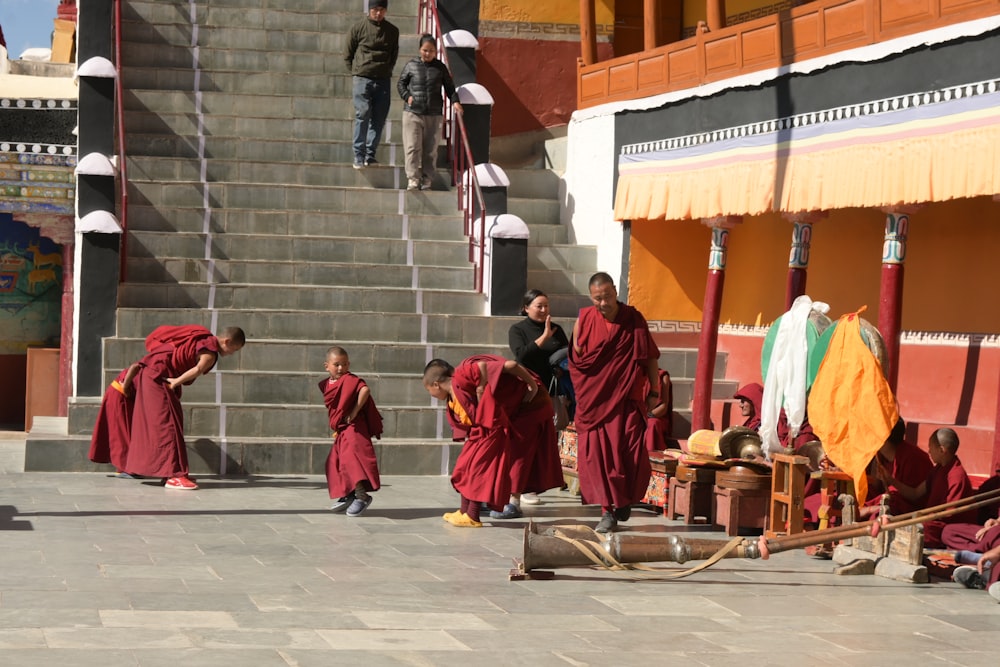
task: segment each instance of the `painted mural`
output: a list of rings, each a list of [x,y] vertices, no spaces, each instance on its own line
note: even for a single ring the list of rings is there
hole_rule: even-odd
[[[40,234],[39,230],[13,220],[12,215],[0,213],[0,355],[12,355],[25,354],[27,348],[36,346],[59,347],[62,289],[62,258],[61,247]]]

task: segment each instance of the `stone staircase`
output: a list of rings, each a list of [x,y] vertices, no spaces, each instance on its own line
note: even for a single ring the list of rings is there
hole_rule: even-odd
[[[245,329],[249,343],[239,355],[222,359],[214,372],[185,389],[183,402],[192,470],[196,474],[321,473],[329,445],[327,417],[318,389],[326,348],[335,343],[349,350],[353,371],[367,380],[385,420],[385,433],[376,448],[384,474],[447,474],[458,452],[440,406],[421,388],[420,373],[427,360],[438,356],[455,362],[483,350],[508,356],[507,329],[518,317],[485,317],[483,296],[476,293],[460,216],[443,168],[432,192],[405,192],[400,139],[401,100],[394,99],[376,168],[352,170],[350,76],[343,72],[342,47],[347,28],[361,17],[361,0],[198,0],[192,26],[189,1],[126,0],[124,7],[124,73],[129,189],[127,281],[120,287],[117,337],[104,341],[104,384],[143,353],[143,337],[159,324],[198,323],[214,329],[237,324]],[[530,225],[528,284],[549,292],[557,318],[569,329],[595,269],[596,250],[568,244],[566,227],[560,224],[556,173],[536,169],[510,170],[509,210]],[[77,397],[70,405],[67,438],[31,437],[26,458],[26,470],[96,470],[85,455],[101,397]],[[416,0],[394,0],[388,18],[402,30],[399,68],[416,50]],[[676,406],[690,405],[691,384],[666,363],[676,376]],[[694,369],[694,352],[672,351],[673,365]]]

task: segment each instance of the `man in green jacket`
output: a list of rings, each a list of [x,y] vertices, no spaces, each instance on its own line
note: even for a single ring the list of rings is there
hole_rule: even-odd
[[[353,101],[355,112],[353,139],[354,158],[353,165],[356,170],[377,162],[375,156],[390,105],[391,78],[398,55],[399,29],[385,19],[387,8],[387,0],[368,0],[368,16],[351,28],[345,54],[346,65],[353,76]]]

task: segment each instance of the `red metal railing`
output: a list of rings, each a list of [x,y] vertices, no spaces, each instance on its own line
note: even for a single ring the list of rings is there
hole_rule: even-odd
[[[115,0],[114,11],[114,53],[116,73],[115,88],[115,119],[116,153],[118,160],[118,217],[122,230],[120,252],[120,282],[126,282],[127,262],[128,228],[127,222],[128,206],[128,188],[125,132],[122,72],[122,0]]]
[[[474,266],[474,288],[479,293],[484,292],[484,275],[486,210],[481,188],[475,170],[475,164],[462,115],[454,113],[452,106],[446,103],[444,110],[443,133],[452,170],[452,184],[457,187],[458,207],[463,212],[464,234],[469,238],[469,260]],[[446,51],[443,47],[440,21],[436,0],[420,0],[417,29],[419,34],[431,34],[437,39],[439,56],[450,72]],[[478,207],[478,230],[475,228]]]

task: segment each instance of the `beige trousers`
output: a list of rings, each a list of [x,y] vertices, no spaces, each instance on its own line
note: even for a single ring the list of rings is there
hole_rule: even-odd
[[[420,182],[432,180],[436,169],[436,153],[439,142],[442,120],[442,115],[420,115],[407,111],[403,111],[402,134],[405,157],[405,170],[408,180]]]

